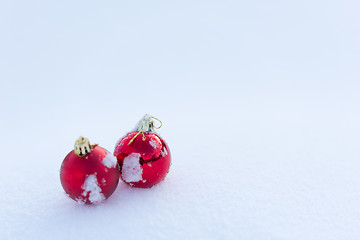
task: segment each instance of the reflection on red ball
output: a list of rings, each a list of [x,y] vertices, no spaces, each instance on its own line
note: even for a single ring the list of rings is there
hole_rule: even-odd
[[[122,180],[131,186],[143,188],[151,187],[164,179],[169,170],[171,162],[171,156],[169,148],[163,139],[154,133],[144,133],[144,138],[141,132],[134,140],[134,138],[139,132],[135,131],[128,134],[118,142],[115,148],[114,154],[116,157],[120,166],[120,173]]]
[[[60,170],[60,177],[61,183],[65,191],[71,198],[80,203],[91,204],[95,204],[100,203],[109,197],[115,190],[118,184],[119,178],[119,167],[115,157],[105,149],[96,145],[90,153],[82,157],[77,156],[73,150],[65,157]]]

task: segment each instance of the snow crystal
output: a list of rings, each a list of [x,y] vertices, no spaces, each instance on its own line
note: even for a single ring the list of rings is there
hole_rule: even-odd
[[[163,151],[161,151],[161,156],[164,157],[168,155],[167,148],[166,150],[165,146]]]
[[[130,155],[124,158],[122,169],[122,177],[124,181],[129,182],[137,182],[141,180],[142,180],[142,176],[143,170],[141,165],[140,164],[140,160],[141,154],[137,153],[131,153]]]
[[[82,188],[84,191],[82,194],[82,196],[86,197],[89,192],[89,196],[88,198],[91,203],[99,203],[105,200],[105,196],[101,193],[101,189],[98,184],[97,178],[95,174],[94,174],[87,176],[87,177]]]
[[[112,168],[116,167],[117,164],[117,160],[111,153],[107,153],[107,154],[102,161],[103,165],[109,168]]]
[[[150,145],[155,149],[158,147],[157,142],[153,139],[152,138],[149,142]]]

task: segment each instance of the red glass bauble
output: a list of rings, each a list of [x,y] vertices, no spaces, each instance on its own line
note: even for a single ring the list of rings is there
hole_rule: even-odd
[[[145,188],[149,188],[163,180],[167,174],[169,170],[171,162],[171,155],[168,146],[162,138],[155,133],[146,133],[135,131],[128,134],[117,143],[114,153],[118,161],[120,168],[120,175],[123,181],[133,187]]]
[[[109,197],[115,190],[118,184],[119,178],[119,167],[115,157],[105,149],[99,146],[93,146],[91,152],[81,157],[76,154],[74,150],[69,153],[65,158],[61,166],[60,175],[61,183],[67,195],[79,203],[92,204],[100,203]]]

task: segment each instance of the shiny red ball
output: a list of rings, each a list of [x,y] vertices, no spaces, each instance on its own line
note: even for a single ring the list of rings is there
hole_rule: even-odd
[[[133,187],[145,188],[149,188],[163,180],[166,176],[169,170],[171,162],[171,155],[168,146],[163,139],[154,133],[140,133],[136,131],[128,134],[117,143],[114,153],[118,161],[120,168],[120,174],[123,181]]]
[[[80,203],[91,204],[95,204],[100,203],[109,197],[115,190],[118,184],[119,178],[119,167],[115,157],[105,149],[96,145],[90,153],[80,158],[73,150],[65,157],[61,166],[60,173],[60,177],[61,183],[65,191],[71,198]]]

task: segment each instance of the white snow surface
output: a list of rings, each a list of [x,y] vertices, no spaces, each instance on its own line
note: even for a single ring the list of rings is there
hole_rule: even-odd
[[[104,157],[102,161],[103,165],[109,168],[113,168],[116,167],[117,163],[117,160],[115,156],[113,156],[109,151],[105,157]]]
[[[316,0],[290,1],[206,1],[202,0],[162,1],[74,1],[15,0],[0,2],[0,171],[0,240],[154,239],[307,240],[358,240],[360,235],[360,51],[360,2],[355,0],[335,1]],[[75,140],[82,135],[112,152],[116,141],[132,129],[138,120],[147,113],[159,118],[164,124],[158,131],[168,144],[172,159],[171,169],[164,181],[149,189],[135,189],[121,181],[113,195],[102,203],[95,205],[81,205],[66,196],[60,183],[59,170],[63,159],[73,148]]]
[[[96,204],[100,203],[105,200],[105,197],[101,191],[101,189],[98,184],[97,178],[95,174],[91,174],[93,175],[88,175],[85,180],[84,184],[81,188],[85,190],[84,191],[81,195],[85,197],[89,194],[88,198],[91,203]]]
[[[122,176],[124,180],[125,181],[129,183],[132,182],[137,182],[141,180],[142,180],[142,175],[143,171],[142,167],[140,163],[140,159],[141,155],[140,153],[131,153],[129,156],[125,157],[123,162],[122,169]]]

